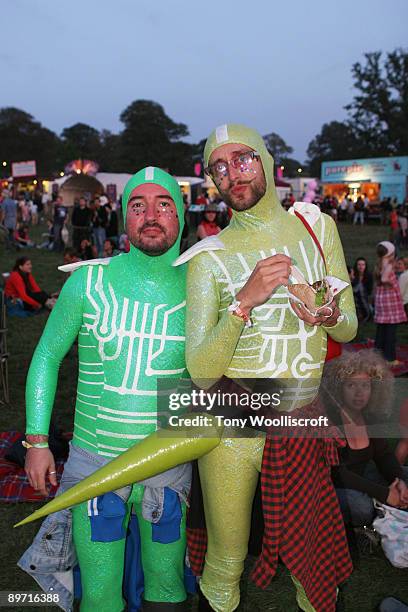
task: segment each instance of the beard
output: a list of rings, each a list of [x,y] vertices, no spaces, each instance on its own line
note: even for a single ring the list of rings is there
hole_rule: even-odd
[[[231,186],[246,185],[247,187],[247,193],[243,194],[235,194],[231,193],[231,188],[227,191],[222,191],[219,189],[221,195],[226,204],[235,211],[243,211],[248,210],[257,204],[260,199],[265,195],[266,189],[266,182],[264,176],[259,182],[252,181],[252,182],[239,181]]]
[[[164,227],[158,223],[146,223],[141,229],[135,237],[128,235],[129,240],[133,246],[145,254],[151,256],[160,256],[169,250],[177,240],[177,234],[173,241],[169,237]],[[161,232],[155,236],[148,236],[144,235],[144,230],[155,227],[161,230]]]

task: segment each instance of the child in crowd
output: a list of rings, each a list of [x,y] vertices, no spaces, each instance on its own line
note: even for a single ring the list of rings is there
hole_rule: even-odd
[[[377,246],[377,262],[374,275],[375,285],[375,313],[374,320],[377,324],[375,343],[375,348],[382,352],[386,360],[394,366],[400,364],[396,359],[396,337],[397,325],[407,321],[397,277],[394,271],[395,247],[390,241],[382,241]]]

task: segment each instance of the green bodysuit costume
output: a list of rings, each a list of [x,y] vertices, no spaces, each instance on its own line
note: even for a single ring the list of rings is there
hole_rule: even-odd
[[[339,342],[347,342],[355,336],[357,324],[352,291],[349,287],[341,293],[338,303],[343,318],[333,327],[310,326],[301,321],[292,310],[284,286],[275,290],[268,301],[252,310],[252,327],[246,327],[242,320],[226,310],[247,280],[259,260],[278,253],[288,254],[310,283],[325,277],[324,264],[315,244],[300,220],[282,208],[277,196],[273,179],[273,160],[267,151],[262,139],[256,132],[243,126],[227,124],[211,133],[205,148],[205,166],[215,148],[228,143],[237,143],[249,146],[260,154],[267,185],[265,195],[249,210],[233,214],[230,225],[212,241],[220,246],[195,255],[189,262],[187,284],[186,362],[191,377],[198,382],[204,379],[218,380],[224,375],[232,379],[265,378],[292,379],[281,407],[290,411],[311,402],[317,394],[326,352],[327,334]],[[219,446],[199,460],[199,466],[208,534],[208,544],[205,567],[200,588],[216,612],[233,612],[239,605],[239,583],[247,552],[252,502],[261,466],[264,443],[263,438],[232,439],[225,436]],[[321,213],[316,206],[304,203],[296,205],[308,220],[323,247],[329,274],[347,282],[348,276],[342,248],[335,224],[331,218]],[[298,593],[298,604],[305,610],[313,611],[299,582],[294,579]],[[187,251],[179,261],[186,261],[189,256]]]
[[[185,368],[184,355],[185,270],[171,265],[177,256],[184,223],[184,207],[179,187],[175,179],[160,169],[149,167],[135,174],[126,185],[123,196],[123,213],[126,220],[127,202],[133,189],[144,183],[155,183],[165,188],[174,200],[179,220],[179,233],[175,244],[161,256],[149,256],[132,246],[129,253],[97,262],[82,262],[65,284],[34,354],[27,380],[27,434],[47,434],[54,400],[59,368],[62,360],[78,337],[79,369],[75,411],[73,445],[108,458],[115,458],[157,429],[157,377],[179,377]],[[118,612],[123,609],[122,584],[125,539],[107,543],[91,542],[87,503],[73,507],[74,542],[80,566],[84,594],[81,604],[81,612]],[[128,503],[128,516],[132,502],[138,518],[141,535],[145,585],[144,599],[153,602],[182,602],[186,597],[184,586],[185,520],[185,502],[181,503],[183,514],[179,540],[168,544],[152,542],[152,525],[140,514],[144,487],[135,485]]]

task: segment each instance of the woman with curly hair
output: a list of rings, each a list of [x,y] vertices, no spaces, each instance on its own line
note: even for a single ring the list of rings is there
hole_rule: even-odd
[[[344,433],[347,445],[339,451],[340,465],[332,468],[332,475],[343,516],[346,524],[357,527],[370,525],[375,515],[373,498],[383,503],[400,508],[408,508],[408,469],[400,465],[384,438],[370,436],[369,425],[379,424],[387,418],[391,406],[393,383],[393,376],[386,361],[373,349],[353,353],[347,352],[326,364],[321,390],[323,403],[329,417]]]

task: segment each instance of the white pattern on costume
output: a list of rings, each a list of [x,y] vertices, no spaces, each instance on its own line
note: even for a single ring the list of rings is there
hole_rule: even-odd
[[[185,302],[176,305],[144,303],[124,297],[119,299],[111,284],[103,282],[104,268],[89,267],[87,274],[86,297],[94,312],[84,313],[86,333],[97,343],[84,346],[86,348],[97,348],[101,361],[97,364],[110,363],[119,368],[124,361],[125,365],[121,382],[118,386],[104,384],[105,390],[124,395],[157,395],[157,390],[146,388],[143,384],[143,377],[171,376],[183,373],[184,368],[166,369],[155,367],[154,363],[165,351],[167,342],[185,342],[185,337],[180,335],[172,335],[168,333],[169,322],[172,315],[185,307]],[[81,362],[88,367],[90,362]],[[97,269],[97,279],[93,278]],[[94,384],[103,383],[103,379]],[[125,359],[119,359],[126,354]],[[90,381],[82,380],[85,384]],[[104,374],[102,369],[99,373]]]

